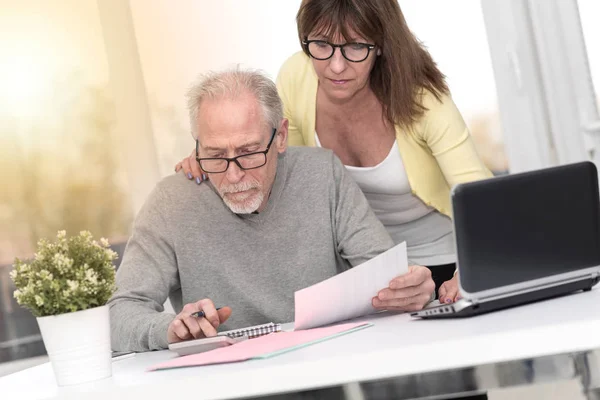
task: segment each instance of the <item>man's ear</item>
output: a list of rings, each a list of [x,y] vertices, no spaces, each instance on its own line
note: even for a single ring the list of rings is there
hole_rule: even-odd
[[[275,140],[277,151],[280,153],[284,153],[287,148],[288,130],[289,122],[288,120],[284,118],[281,123],[278,130],[277,136]]]

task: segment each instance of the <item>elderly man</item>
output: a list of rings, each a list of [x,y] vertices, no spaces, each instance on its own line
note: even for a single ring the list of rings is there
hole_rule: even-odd
[[[232,70],[207,75],[189,90],[190,119],[197,146],[197,159],[210,182],[202,186],[191,185],[182,173],[167,177],[157,185],[138,215],[117,276],[117,291],[110,302],[113,349],[140,351],[165,348],[170,343],[207,336],[214,336],[218,329],[234,329],[269,322],[288,322],[294,319],[294,292],[319,282],[371,258],[393,246],[393,242],[370,208],[363,194],[330,150],[310,148],[286,148],[288,121],[282,117],[282,105],[273,82],[258,72]],[[373,307],[391,310],[412,310],[422,308],[431,298],[435,286],[426,267],[412,266],[406,275],[394,279],[389,286],[374,294]],[[168,296],[179,315],[163,313],[163,304]],[[206,317],[196,318],[190,314],[203,310]]]

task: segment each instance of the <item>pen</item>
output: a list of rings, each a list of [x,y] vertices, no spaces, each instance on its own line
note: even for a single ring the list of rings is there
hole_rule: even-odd
[[[199,318],[202,318],[206,316],[204,312],[205,311],[197,311],[199,312],[192,313],[191,316]],[[217,311],[221,309],[221,307],[220,307],[216,309]]]

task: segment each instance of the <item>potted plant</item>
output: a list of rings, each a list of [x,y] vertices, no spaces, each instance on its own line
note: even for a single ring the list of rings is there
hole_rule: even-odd
[[[25,262],[17,258],[11,276],[16,288],[14,296],[19,304],[29,309],[37,319],[41,334],[59,386],[71,385],[110,377],[112,373],[109,315],[107,302],[115,290],[115,269],[112,262],[118,257],[116,253],[110,249],[106,238],[96,242],[89,231],[82,231],[78,235],[67,238],[65,231],[59,231],[54,243],[43,239],[39,241],[37,251],[32,261]]]

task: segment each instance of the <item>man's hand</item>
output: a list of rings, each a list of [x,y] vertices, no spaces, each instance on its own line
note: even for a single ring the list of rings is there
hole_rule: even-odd
[[[458,301],[461,297],[459,292],[458,281],[458,273],[453,278],[443,283],[440,287],[438,294],[439,302],[442,304],[449,304]]]
[[[432,295],[435,289],[435,284],[431,277],[431,272],[427,267],[419,266],[410,266],[408,273],[395,278],[390,282],[389,287],[382,290],[372,300],[373,307],[380,310],[401,311],[416,311],[420,310],[432,299]]]
[[[182,310],[169,325],[167,335],[168,343],[174,343],[192,339],[216,336],[218,327],[230,317],[232,311],[230,307],[224,307],[217,311],[212,301],[208,299],[204,299],[194,303],[190,303],[185,305]],[[206,316],[202,318],[193,317],[191,314],[202,310]]]

